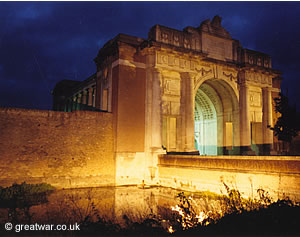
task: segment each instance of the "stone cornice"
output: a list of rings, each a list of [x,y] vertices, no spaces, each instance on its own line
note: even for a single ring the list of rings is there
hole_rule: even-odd
[[[136,68],[140,68],[145,69],[146,67],[147,66],[143,63],[137,62],[132,62],[128,60],[122,59],[117,59],[119,60],[115,60],[112,64],[112,68],[113,68],[118,65],[122,65],[131,67]]]
[[[242,70],[247,71],[249,70],[262,73],[268,73],[273,74],[274,77],[277,77],[281,75],[282,73],[282,72],[276,69],[268,68],[263,67],[249,64],[241,64],[239,66],[241,71]]]

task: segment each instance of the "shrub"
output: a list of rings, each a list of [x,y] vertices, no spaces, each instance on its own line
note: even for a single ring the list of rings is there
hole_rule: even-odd
[[[44,183],[38,184],[28,184],[24,182],[21,184],[16,184],[16,183],[11,186],[6,188],[0,187],[0,207],[5,208],[30,206],[39,204],[47,201],[47,195],[54,191],[55,189],[54,187],[49,184]]]

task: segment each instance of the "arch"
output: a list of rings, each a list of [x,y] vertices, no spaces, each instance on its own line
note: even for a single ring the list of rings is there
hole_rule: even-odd
[[[217,131],[217,112],[216,105],[206,93],[202,90],[198,90],[196,95],[195,102],[195,146],[197,150],[199,150],[200,154],[207,155],[218,155],[217,146],[218,142]]]
[[[207,79],[206,79],[196,85],[197,90],[195,92],[195,146],[202,155],[218,155],[238,153],[239,142],[240,138],[239,131],[239,110],[238,95],[235,90],[235,87],[223,79]]]
[[[228,87],[234,94],[238,102],[239,96],[239,92],[237,86],[237,85],[234,81],[221,79],[217,78],[217,79],[211,76],[202,76],[200,73],[196,75],[194,79],[195,83],[194,88],[194,93],[195,95],[198,89],[199,89],[201,85],[207,81],[214,81],[214,80],[218,81],[222,83],[226,83]]]

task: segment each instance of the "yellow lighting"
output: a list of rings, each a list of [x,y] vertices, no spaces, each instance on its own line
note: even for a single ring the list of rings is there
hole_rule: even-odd
[[[170,233],[174,233],[175,231],[172,226],[169,226],[168,231]]]

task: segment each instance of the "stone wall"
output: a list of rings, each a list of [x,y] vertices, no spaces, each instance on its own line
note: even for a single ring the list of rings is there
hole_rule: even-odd
[[[78,111],[69,113],[65,112],[1,108],[0,115],[0,186],[8,186],[15,182],[19,183],[25,181],[29,183],[34,183],[47,182],[59,188],[85,187],[106,186],[115,184],[115,164],[113,152],[112,114],[108,113],[84,111]]]
[[[223,182],[231,188],[239,189],[243,196],[250,197],[257,197],[257,189],[261,188],[268,192],[275,200],[288,196],[294,200],[300,200],[300,157],[268,156],[213,156],[161,155],[159,158],[159,181],[162,186],[171,187],[179,189],[194,191],[208,191],[227,194]]]

